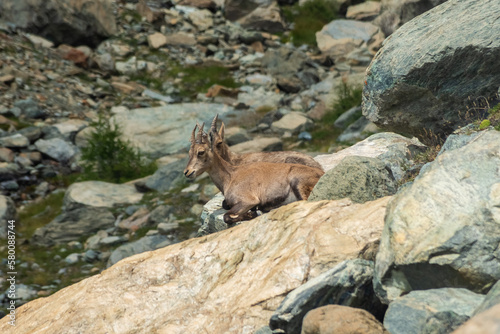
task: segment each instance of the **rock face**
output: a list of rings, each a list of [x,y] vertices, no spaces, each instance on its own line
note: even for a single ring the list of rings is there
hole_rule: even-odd
[[[324,174],[320,179],[312,191],[308,201],[317,201],[319,200],[349,198],[353,201],[358,203],[362,203],[393,194],[397,191],[397,184],[389,168],[380,159],[357,156],[345,157],[336,167],[335,167]]]
[[[52,138],[47,140],[43,139],[40,139],[34,143],[38,151],[45,154],[53,159],[57,161],[64,162],[68,162],[76,153],[75,147],[67,142],[60,138]]]
[[[373,263],[365,260],[357,259],[350,261],[345,261],[328,271],[315,278],[310,280],[305,284],[288,294],[271,318],[270,323],[270,328],[274,330],[279,329],[288,334],[301,334],[302,322],[305,315],[312,309],[329,304],[336,304],[367,309],[372,312],[380,308],[379,302],[374,294],[371,283],[373,271]]]
[[[376,262],[374,284],[377,293],[386,304],[408,291],[447,287],[467,288],[476,292],[486,292],[500,277],[500,267],[494,255],[500,242],[500,212],[498,208],[500,201],[500,175],[497,170],[500,165],[500,132],[496,131],[483,132],[472,141],[461,148],[445,152],[437,157],[435,161],[425,166],[412,184],[396,195],[387,210],[385,226]]]
[[[142,253],[125,259],[101,273],[66,288],[49,297],[35,300],[17,309],[15,334],[30,333],[50,325],[51,333],[103,332],[116,331],[119,324],[119,332],[200,333],[205,330],[210,333],[229,333],[254,332],[266,325],[273,312],[279,305],[286,294],[344,260],[357,257],[365,241],[376,239],[382,227],[384,211],[389,197],[362,205],[353,205],[346,201],[296,202],[253,220],[219,233],[200,238],[192,239],[151,252]],[[0,331],[7,334],[13,330],[4,317],[0,322]],[[360,228],[360,222],[366,222],[366,227]],[[332,221],[332,214],[339,218]],[[95,317],[97,311],[101,316]]]
[[[208,125],[215,114],[219,114],[220,118],[224,119],[225,115],[235,111],[230,107],[222,104],[200,103],[180,103],[182,104],[169,105],[162,107],[125,110],[116,114],[112,117],[112,121],[116,121],[123,131],[124,139],[128,140],[142,152],[154,158],[158,158],[165,155],[176,153],[189,148],[189,139],[192,131],[197,121],[200,122],[204,119]]]
[[[111,0],[37,0],[33,1],[23,0],[19,1],[5,0],[0,2],[0,19],[8,21],[14,18],[17,27],[44,37],[52,41],[57,44],[68,44],[76,46],[81,45],[97,46],[97,44],[108,37],[114,35],[117,31]]]
[[[383,129],[416,136],[423,139],[428,132],[439,136],[448,134],[461,125],[467,124],[481,109],[474,107],[481,102],[475,99],[491,99],[495,97],[500,86],[500,65],[496,56],[500,51],[500,41],[497,37],[500,30],[500,22],[496,18],[500,13],[500,2],[493,0],[478,1],[450,0],[445,3],[432,9],[404,25],[388,38],[369,66],[363,96],[363,114]]]
[[[441,289],[434,289],[423,291],[413,291],[406,295],[397,299],[390,304],[384,319],[384,327],[392,334],[409,334],[432,333],[450,333],[470,318],[475,309],[483,300],[485,296],[477,294],[465,289],[458,289],[445,288]]]
[[[389,333],[384,328],[380,322],[376,320],[374,316],[362,309],[338,305],[329,305],[317,308],[308,312],[303,321],[301,334],[350,334],[354,333],[373,334],[385,334]]]

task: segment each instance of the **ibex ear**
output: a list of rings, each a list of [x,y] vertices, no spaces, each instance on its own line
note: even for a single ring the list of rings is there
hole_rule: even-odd
[[[221,124],[221,126],[219,130],[219,136],[222,138],[220,139],[224,139],[224,132],[225,126],[223,121]]]

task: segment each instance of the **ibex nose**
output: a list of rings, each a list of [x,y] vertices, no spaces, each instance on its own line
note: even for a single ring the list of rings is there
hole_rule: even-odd
[[[190,171],[189,169],[185,169],[184,172],[185,177],[190,178],[192,177],[195,171]]]

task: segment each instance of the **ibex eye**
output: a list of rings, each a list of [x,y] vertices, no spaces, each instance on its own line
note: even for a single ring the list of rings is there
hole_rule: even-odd
[[[198,156],[202,156],[205,152],[203,151],[199,151],[198,154]]]

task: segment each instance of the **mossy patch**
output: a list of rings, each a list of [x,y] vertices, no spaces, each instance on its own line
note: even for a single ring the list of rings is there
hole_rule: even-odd
[[[337,16],[338,9],[336,3],[330,0],[310,0],[301,5],[297,3],[292,6],[282,7],[283,14],[286,20],[293,23],[293,28],[290,34],[290,39],[296,47],[304,44],[316,46],[316,32],[321,30],[323,26],[334,20]]]
[[[21,210],[19,212],[19,221],[18,232],[21,237],[27,239],[31,238],[37,228],[44,226],[54,219],[58,215],[61,213],[61,209],[63,204],[64,192],[63,191],[52,193],[46,197],[33,202],[27,205]]]

